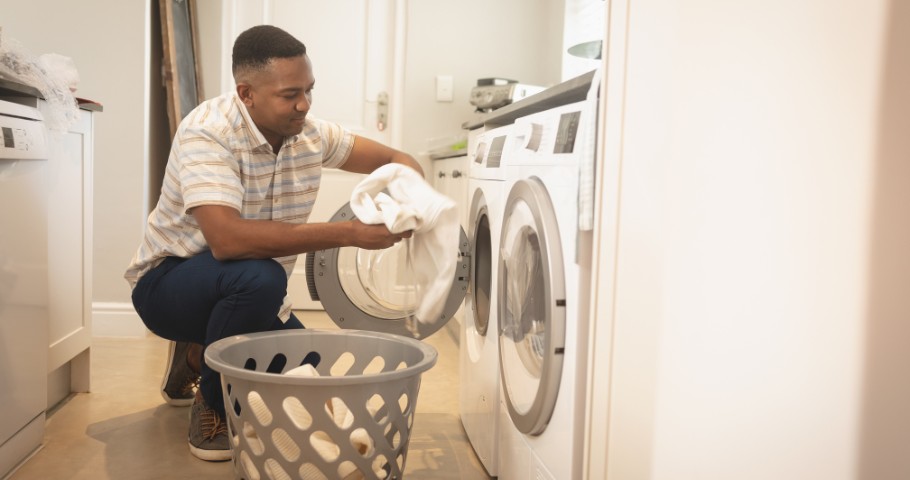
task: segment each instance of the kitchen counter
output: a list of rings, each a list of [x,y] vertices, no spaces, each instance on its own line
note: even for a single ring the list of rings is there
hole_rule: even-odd
[[[429,153],[429,158],[432,160],[441,160],[449,158],[463,156],[467,154],[467,149],[465,146],[464,148],[452,149],[448,149]]]
[[[5,96],[12,96],[17,97],[21,96],[42,97],[41,93],[36,88],[5,79],[0,76],[0,95]]]
[[[36,99],[43,99],[43,96],[39,90],[31,86],[23,84],[0,77],[0,98],[17,103],[22,103],[24,102],[30,106],[36,106]],[[76,98],[80,109],[99,112],[103,111],[102,105],[96,102]]]
[[[478,118],[464,123],[462,127],[467,130],[472,130],[484,127],[491,128],[511,124],[518,118],[549,109],[558,106],[585,100],[593,80],[595,71],[592,71],[571,79],[549,88],[537,94],[522,99],[516,102],[496,110]]]

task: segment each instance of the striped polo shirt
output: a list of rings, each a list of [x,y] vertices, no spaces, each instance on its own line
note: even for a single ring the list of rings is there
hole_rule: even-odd
[[[244,219],[269,220],[293,223],[306,223],[313,207],[319,187],[322,167],[338,168],[345,162],[352,148],[354,140],[353,134],[337,124],[308,117],[301,133],[286,139],[277,155],[253,122],[246,108],[234,91],[201,103],[181,122],[172,144],[158,204],[149,215],[142,242],[124,276],[132,288],[144,274],[170,256],[188,258],[209,249],[204,237],[193,216],[186,213],[189,209],[202,205],[221,205],[236,208]],[[290,278],[297,255],[276,258]],[[285,321],[290,317],[291,305],[287,296],[278,316]]]

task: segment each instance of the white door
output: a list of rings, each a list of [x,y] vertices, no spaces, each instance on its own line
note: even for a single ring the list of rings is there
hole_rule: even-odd
[[[402,0],[245,0],[232,2],[225,17],[231,31],[230,42],[245,29],[258,24],[271,24],[286,30],[305,44],[312,63],[316,81],[311,116],[340,123],[354,133],[393,146],[398,146],[391,128],[398,123],[396,102],[400,102],[395,86],[403,65],[398,56],[396,32],[404,32],[403,13],[405,6]],[[351,191],[363,176],[335,170],[325,169],[319,194],[309,222],[325,222],[349,200]],[[304,255],[300,257],[287,290],[296,309],[323,309],[322,304],[310,299],[305,278]],[[385,106],[389,110],[384,119],[380,118],[380,95],[386,95]]]

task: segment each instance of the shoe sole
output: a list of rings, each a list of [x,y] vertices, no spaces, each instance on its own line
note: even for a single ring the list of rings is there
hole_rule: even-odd
[[[177,343],[174,341],[168,341],[168,355],[166,365],[166,369],[162,380],[160,392],[167,404],[177,407],[182,407],[191,406],[194,402],[195,396],[187,398],[173,398],[168,395],[165,389],[171,372],[171,368],[173,364],[173,359]]]
[[[194,456],[204,461],[217,462],[221,462],[231,460],[232,458],[231,450],[207,450],[198,448],[188,443],[190,451]]]

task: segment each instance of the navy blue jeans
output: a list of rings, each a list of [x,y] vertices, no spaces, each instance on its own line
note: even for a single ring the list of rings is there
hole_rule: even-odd
[[[153,333],[168,340],[193,342],[206,346],[222,338],[240,334],[304,327],[294,315],[286,323],[277,318],[287,290],[287,276],[282,266],[272,259],[252,260],[218,261],[207,251],[187,259],[170,256],[160,264],[143,275],[132,292],[132,301],[137,312],[145,324]],[[208,367],[203,358],[200,386],[200,391],[206,403],[224,417],[224,407],[219,374]]]

